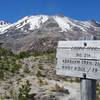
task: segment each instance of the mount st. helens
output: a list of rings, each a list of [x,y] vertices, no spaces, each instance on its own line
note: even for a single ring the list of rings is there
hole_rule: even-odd
[[[96,20],[82,21],[74,20],[70,18],[63,16],[52,16],[42,15],[39,15],[35,16],[27,16],[16,22],[12,24],[6,22],[2,20],[0,23],[0,44],[2,47],[10,49],[15,52],[25,51],[29,50],[45,52],[43,51],[50,51],[56,48],[58,39],[59,40],[76,40],[83,36],[85,34],[90,34],[94,35],[97,39],[100,39],[100,24],[95,21]]]

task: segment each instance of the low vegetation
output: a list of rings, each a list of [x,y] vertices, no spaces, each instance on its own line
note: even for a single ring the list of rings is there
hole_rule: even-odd
[[[98,83],[97,82],[96,90],[97,96],[97,100],[100,100],[100,84]]]
[[[25,82],[26,83],[22,85],[19,89],[18,99],[21,100],[28,100],[30,95],[29,93],[31,89],[30,87],[31,85],[28,80]]]
[[[19,62],[16,58],[16,56],[17,55],[13,54],[14,53],[9,50],[5,50],[7,49],[0,48],[0,79],[4,79],[5,76],[8,76],[8,74],[15,74],[17,71],[18,73],[18,71],[21,66]]]
[[[18,83],[20,87],[17,92],[13,89],[10,92],[10,97],[8,94],[4,96],[0,96],[0,100],[4,100],[6,96],[6,98],[14,98],[14,100],[17,100],[16,98],[18,98],[18,100],[30,100],[35,100],[34,97],[36,94],[30,94],[31,86],[30,81],[28,81],[26,80],[25,84],[21,85],[20,83],[22,79],[26,78],[26,76],[31,75],[35,76],[35,78],[33,76],[33,79],[37,79],[37,83],[40,88],[45,87],[49,84],[48,79],[56,80],[55,79],[61,80],[60,79],[64,81],[64,82],[68,82],[72,83],[75,82],[79,83],[80,81],[80,79],[78,78],[70,78],[60,77],[55,75],[55,71],[54,73],[51,72],[49,76],[48,70],[49,71],[54,70],[55,62],[56,53],[54,51],[52,52],[45,52],[43,53],[25,51],[27,52],[21,52],[18,54],[14,54],[11,50],[7,50],[3,48],[0,48],[0,78],[2,83],[2,80],[7,79],[10,75],[11,77],[15,75],[19,75],[19,83]],[[56,93],[62,93],[68,95],[70,94],[68,89],[64,88],[65,87],[58,85],[60,84],[55,84],[55,86],[49,91]],[[100,86],[98,83],[97,86],[97,100],[100,100]],[[19,74],[19,71],[20,69],[23,70],[22,73]],[[26,65],[23,67],[21,66]],[[47,78],[47,80],[44,79]]]

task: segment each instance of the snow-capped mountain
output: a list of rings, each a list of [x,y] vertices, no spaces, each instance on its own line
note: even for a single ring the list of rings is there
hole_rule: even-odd
[[[7,24],[1,21],[1,25],[3,24],[6,26],[0,28],[0,41],[3,45],[1,46],[6,47],[7,47],[13,50],[13,51],[28,50],[32,49],[33,50],[37,50],[37,49],[41,51],[41,50],[46,51],[51,49],[49,48],[55,48],[58,40],[62,39],[66,40],[68,39],[72,39],[76,40],[80,38],[82,35],[87,34],[91,34],[96,36],[98,40],[99,38],[100,40],[100,24],[95,21],[96,20],[84,21],[80,21],[76,20],[63,16],[52,16],[42,15],[38,15],[36,16],[27,16],[16,22],[12,24]]]
[[[36,16],[27,16],[23,18],[15,23],[12,24],[8,24],[8,23],[2,20],[0,22],[0,26],[2,26],[2,28],[0,28],[0,34],[6,33],[8,29],[9,30],[14,28],[15,30],[20,29],[23,31],[25,31],[23,27],[27,25],[29,26],[28,30],[32,30],[39,29],[42,25],[44,23],[49,19],[51,18],[54,19],[61,29],[63,33],[63,31],[67,32],[67,31],[72,29],[74,27],[80,28],[82,31],[85,31],[89,28],[93,28],[91,27],[96,28],[97,28],[97,25],[100,26],[100,24],[95,22],[96,21],[79,21],[71,19],[67,17],[61,16],[50,16],[42,15],[38,15]]]

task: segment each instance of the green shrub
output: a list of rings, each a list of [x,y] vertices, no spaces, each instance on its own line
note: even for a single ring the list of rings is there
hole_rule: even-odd
[[[19,92],[18,96],[19,100],[29,100],[30,94],[29,93],[31,89],[30,87],[31,85],[28,80],[27,80],[25,84],[20,87],[22,88],[19,88]]]
[[[28,58],[31,54],[27,51],[22,51],[24,52],[20,52],[20,53],[16,55],[17,59],[19,59]]]
[[[39,86],[46,85],[48,84],[48,82],[42,78],[41,79],[39,76],[38,81]]]

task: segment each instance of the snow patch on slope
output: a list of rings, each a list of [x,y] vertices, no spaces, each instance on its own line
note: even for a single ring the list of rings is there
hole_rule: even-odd
[[[53,18],[55,19],[59,26],[62,30],[62,31],[66,31],[72,28],[70,26],[69,24],[69,20],[67,18],[63,17],[54,16]]]
[[[36,16],[27,16],[20,20],[16,23],[15,24],[17,28],[15,29],[22,28],[24,25],[29,24],[30,25],[30,29],[28,30],[31,30],[38,29],[42,23],[44,23],[48,18],[48,16],[43,15],[40,15]]]
[[[8,31],[6,30],[9,29],[12,25],[11,23],[10,25],[6,25],[5,27],[0,28],[0,34],[2,34]]]
[[[0,35],[2,31],[6,29],[10,24],[11,26],[11,24],[3,20],[0,20]]]
[[[30,22],[31,22],[30,25],[30,30],[37,29],[46,21],[48,20],[48,16],[34,16],[30,17],[31,18],[27,21]]]
[[[79,21],[70,19],[71,18],[65,17],[54,16],[54,18],[59,25],[59,26],[62,30],[63,31],[67,32],[67,31],[72,29],[72,27],[77,27],[81,29],[82,31],[86,31],[85,28],[84,26],[86,25],[83,26],[83,24],[82,22],[82,26],[81,26],[76,23],[79,23]]]
[[[81,25],[86,28],[91,28],[92,26],[95,30],[96,29],[98,28],[94,25],[92,25],[91,21],[83,21],[79,22],[83,24]],[[97,22],[98,24],[100,23],[98,22]]]

